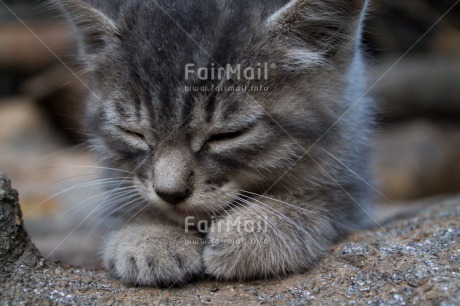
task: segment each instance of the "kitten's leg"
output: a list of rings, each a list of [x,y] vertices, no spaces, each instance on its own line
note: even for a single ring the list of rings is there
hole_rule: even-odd
[[[104,265],[114,276],[119,278],[126,284],[131,285],[154,286],[173,286],[183,284],[202,271],[203,267],[202,258],[203,244],[200,238],[194,233],[185,233],[184,229],[160,224],[134,223],[126,226],[110,235],[105,245],[103,252]]]
[[[209,231],[207,244],[204,249],[203,258],[206,272],[220,279],[242,279],[261,278],[305,271],[324,251],[337,236],[337,231],[333,225],[333,221],[321,211],[325,204],[319,200],[311,201],[301,208],[297,205],[301,200],[293,198],[284,198],[283,203],[262,197],[249,197],[242,196],[242,205],[230,212],[228,216],[213,224]]]

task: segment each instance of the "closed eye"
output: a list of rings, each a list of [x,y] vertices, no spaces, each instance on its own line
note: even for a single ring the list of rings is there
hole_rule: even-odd
[[[206,141],[211,142],[226,140],[235,138],[243,134],[246,131],[234,131],[236,132],[232,132],[216,134],[212,136]]]
[[[118,126],[119,130],[123,132],[124,134],[135,137],[140,139],[145,140],[145,136],[141,133],[128,129],[124,128],[125,127]]]
[[[222,133],[215,134],[208,138],[207,142],[215,142],[229,140],[237,138],[248,132],[254,125],[251,125],[251,126],[235,131],[230,132]]]

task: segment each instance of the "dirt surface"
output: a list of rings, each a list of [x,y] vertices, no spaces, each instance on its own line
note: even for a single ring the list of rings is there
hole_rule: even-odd
[[[163,289],[141,288],[129,288],[108,277],[105,272],[66,266],[43,260],[32,244],[23,228],[21,214],[17,201],[17,192],[11,189],[9,181],[0,173],[0,300],[3,305],[31,303],[44,304],[108,305],[169,304],[283,304],[295,305],[310,304],[336,305],[340,304],[395,305],[411,304],[416,305],[460,305],[460,197],[433,201],[434,206],[408,218],[395,220],[372,230],[357,232],[350,235],[331,249],[312,271],[282,279],[241,283],[235,282],[221,282],[207,279],[190,284],[182,288]]]

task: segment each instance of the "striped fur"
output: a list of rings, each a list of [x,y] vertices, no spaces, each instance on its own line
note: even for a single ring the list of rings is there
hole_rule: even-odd
[[[124,219],[124,226],[108,235],[104,251],[104,263],[112,273],[126,283],[156,286],[182,284],[197,276],[208,274],[220,279],[246,279],[278,276],[307,270],[334,240],[365,221],[362,210],[367,204],[367,138],[370,130],[369,99],[365,95],[364,66],[360,49],[361,27],[366,0],[326,0],[184,1],[156,0],[109,1],[57,0],[76,27],[83,51],[82,58],[92,74],[88,96],[86,122],[93,146],[106,166],[130,172],[130,181],[144,201],[141,207],[118,201],[111,209]],[[216,67],[239,64],[244,68],[267,62],[269,69],[267,79],[245,80],[216,80],[184,77],[184,67],[191,63],[199,67]],[[253,221],[261,220],[268,226],[261,232],[247,230],[234,220]],[[215,91],[216,86],[258,88],[267,88],[261,91]],[[201,234],[196,225],[187,228],[187,216],[210,225]],[[126,176],[126,172],[112,171],[107,176]],[[186,91],[194,86],[208,90]]]

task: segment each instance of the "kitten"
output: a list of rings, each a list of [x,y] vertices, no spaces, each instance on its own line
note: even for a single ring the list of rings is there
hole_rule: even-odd
[[[107,236],[103,253],[104,266],[126,284],[157,286],[181,285],[200,275],[208,275],[225,280],[275,277],[304,271],[312,266],[331,244],[348,230],[364,223],[367,198],[367,135],[370,128],[369,100],[365,95],[364,67],[360,47],[361,24],[366,6],[366,0],[257,0],[253,1],[143,0],[56,0],[74,25],[80,42],[81,56],[91,74],[86,120],[92,144],[106,166],[115,170],[107,173],[121,183],[114,188],[112,213],[119,213],[124,225]]]

